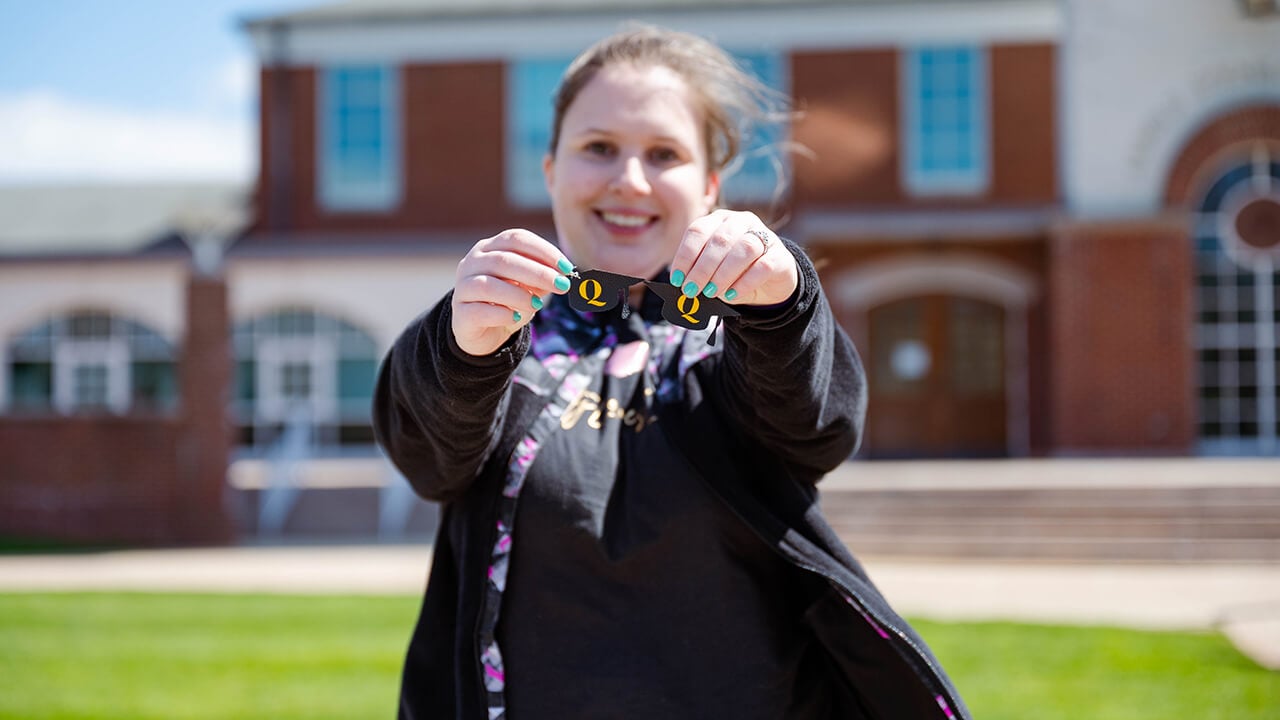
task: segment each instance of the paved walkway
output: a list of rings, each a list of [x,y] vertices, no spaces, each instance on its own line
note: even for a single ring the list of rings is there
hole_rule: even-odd
[[[943,620],[1012,620],[1048,623],[1108,625],[1150,629],[1221,630],[1260,664],[1280,671],[1280,565],[1120,565],[982,564],[959,562],[918,562],[865,558],[867,569],[894,606],[904,615]],[[0,556],[0,592],[31,591],[128,590],[142,591],[415,594],[422,591],[430,561],[429,546],[342,546],[237,547],[214,549],[131,551],[70,555]]]

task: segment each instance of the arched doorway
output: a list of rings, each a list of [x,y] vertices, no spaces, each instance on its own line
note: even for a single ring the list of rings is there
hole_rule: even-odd
[[[899,258],[869,264],[840,276],[838,296],[847,315],[863,318],[865,329],[857,340],[868,371],[869,415],[862,454],[872,458],[1025,456],[1029,453],[1027,308],[1038,293],[1036,279],[1021,269],[977,255],[958,254],[943,258]]]

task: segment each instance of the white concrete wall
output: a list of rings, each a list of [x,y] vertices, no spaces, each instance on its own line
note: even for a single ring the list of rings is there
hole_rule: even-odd
[[[387,349],[412,319],[429,308],[452,287],[460,254],[456,257],[321,258],[237,259],[230,261],[227,271],[232,319],[236,322],[285,307],[309,307],[349,322],[370,334],[382,350]]]
[[[311,307],[350,322],[370,333],[383,349],[389,346],[410,321],[451,289],[458,257],[308,259],[304,258],[233,260],[226,269],[232,322],[289,306]],[[187,267],[182,261],[137,263],[97,261],[8,264],[0,265],[0,338],[8,339],[51,316],[79,309],[104,310],[142,323],[178,346],[184,339]]]
[[[1223,112],[1250,102],[1280,102],[1280,19],[1247,19],[1235,0],[1066,0],[1061,72],[1063,128],[1061,153],[1068,206],[1078,218],[1145,216],[1158,209],[1167,173],[1184,143],[1202,125]]]
[[[79,309],[103,310],[142,323],[176,345],[180,344],[184,336],[187,271],[187,263],[180,261],[115,262],[107,261],[87,262],[11,263],[0,265],[0,337],[6,341],[16,334],[55,315]]]

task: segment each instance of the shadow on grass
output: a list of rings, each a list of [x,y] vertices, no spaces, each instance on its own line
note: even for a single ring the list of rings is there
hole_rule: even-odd
[[[0,536],[0,556],[11,555],[64,554],[92,554],[131,549],[137,549],[136,545],[80,543],[61,540],[42,538]]]

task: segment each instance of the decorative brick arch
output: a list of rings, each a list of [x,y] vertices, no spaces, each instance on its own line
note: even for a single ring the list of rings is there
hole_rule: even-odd
[[[1219,159],[1228,154],[1236,154],[1246,158],[1255,144],[1262,143],[1270,147],[1273,157],[1280,157],[1280,104],[1252,104],[1217,116],[1193,133],[1182,146],[1167,175],[1163,198],[1166,206],[1189,207],[1195,203],[1197,196],[1221,169]]]

